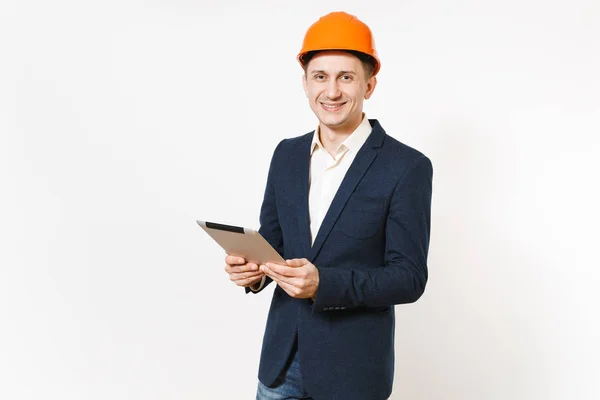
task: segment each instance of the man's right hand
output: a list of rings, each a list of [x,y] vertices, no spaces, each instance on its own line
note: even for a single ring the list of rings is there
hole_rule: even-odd
[[[226,265],[225,270],[229,275],[231,281],[232,281],[237,285],[242,287],[257,286],[264,274],[259,268],[257,264],[251,263],[246,263],[245,259],[240,257],[227,255],[225,258]]]

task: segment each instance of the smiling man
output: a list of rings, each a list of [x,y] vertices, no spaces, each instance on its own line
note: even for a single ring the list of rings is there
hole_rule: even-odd
[[[286,265],[270,264],[257,266],[237,257],[227,256],[225,268],[233,282],[245,288],[247,293],[260,293],[271,281],[276,283],[265,331],[260,363],[257,400],[293,399],[340,400],[384,400],[391,395],[394,372],[394,305],[416,302],[424,292],[427,280],[427,258],[429,242],[432,177],[432,164],[426,156],[386,134],[378,119],[368,119],[363,112],[363,102],[372,96],[380,66],[370,29],[356,17],[343,12],[334,12],[322,17],[308,29],[298,59],[304,70],[303,87],[311,108],[319,122],[315,131],[279,142],[272,158],[260,215],[260,233],[286,260]]]

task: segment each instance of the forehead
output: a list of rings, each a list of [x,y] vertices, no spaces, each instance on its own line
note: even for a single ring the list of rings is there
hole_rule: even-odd
[[[318,70],[328,72],[334,72],[343,70],[346,71],[352,71],[357,73],[362,71],[362,63],[358,58],[351,54],[341,51],[335,51],[323,51],[316,54],[309,62],[307,66],[307,72],[310,72],[314,70]]]

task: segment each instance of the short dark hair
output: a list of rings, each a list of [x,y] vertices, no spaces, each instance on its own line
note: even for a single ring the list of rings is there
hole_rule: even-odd
[[[341,49],[337,51],[347,52],[353,55],[359,59],[362,63],[365,70],[366,75],[367,79],[373,76],[377,63],[377,61],[371,56],[367,54],[358,51],[350,50],[345,50]],[[307,67],[311,59],[318,53],[323,50],[318,50],[316,51],[310,51],[303,55],[301,59],[303,66],[305,74],[307,73]]]

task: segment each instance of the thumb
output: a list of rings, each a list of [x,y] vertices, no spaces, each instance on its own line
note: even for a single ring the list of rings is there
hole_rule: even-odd
[[[294,267],[300,267],[308,263],[308,260],[304,258],[300,259],[296,259],[286,260],[286,262],[289,266]]]

